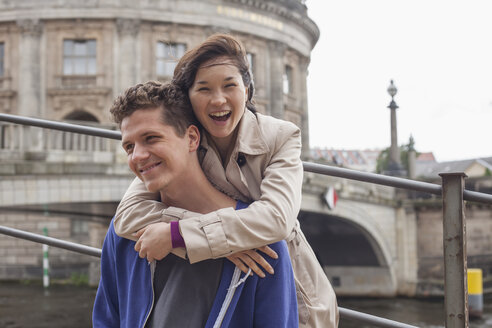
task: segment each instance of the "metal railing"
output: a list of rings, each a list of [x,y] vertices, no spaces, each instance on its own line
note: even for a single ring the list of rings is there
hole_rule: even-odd
[[[442,185],[423,182],[342,168],[307,162],[303,162],[304,170],[309,172],[400,188],[429,193],[443,196],[444,253],[445,269],[445,301],[446,327],[468,327],[466,247],[464,211],[464,200],[474,201],[488,204],[492,204],[492,195],[472,191],[464,190],[464,173],[457,173],[441,174]],[[117,131],[111,131],[103,129],[72,124],[17,116],[5,114],[0,114],[0,120],[23,125],[32,125],[45,128],[91,135],[113,139],[121,140],[121,133]],[[0,233],[62,248],[98,257],[102,254],[100,249],[90,247],[5,227],[0,226]],[[359,321],[381,327],[415,327],[406,324],[343,308],[339,308],[341,318]]]

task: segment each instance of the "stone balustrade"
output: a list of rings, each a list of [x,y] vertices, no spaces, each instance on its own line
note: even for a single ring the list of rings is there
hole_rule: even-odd
[[[0,123],[0,174],[8,175],[13,174],[19,174],[68,173],[84,174],[89,173],[129,173],[126,164],[126,156],[121,147],[119,141],[110,139],[86,135],[62,131],[46,129],[30,126],[25,126],[7,123]],[[115,130],[114,126],[95,124],[91,126]]]

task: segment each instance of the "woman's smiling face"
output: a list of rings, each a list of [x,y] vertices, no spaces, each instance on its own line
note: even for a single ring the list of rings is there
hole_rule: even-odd
[[[205,62],[201,65],[198,70],[193,84],[188,91],[193,110],[197,118],[219,147],[227,147],[230,143],[236,128],[245,111],[245,106],[247,98],[247,89],[243,82],[240,72],[233,62],[233,61],[227,58],[222,57]]]

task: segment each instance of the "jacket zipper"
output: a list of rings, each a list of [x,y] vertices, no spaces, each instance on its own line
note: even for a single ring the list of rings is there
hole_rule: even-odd
[[[224,319],[233,297],[238,286],[245,282],[251,272],[251,268],[250,267],[248,273],[241,279],[240,278],[241,272],[239,268],[235,266],[235,268],[230,284],[223,303],[220,310],[215,322],[212,328],[220,328]]]
[[[152,295],[152,301],[150,309],[146,316],[146,318],[142,327],[143,328],[145,328],[147,322],[153,309],[154,303],[154,287],[153,283],[155,270],[156,266],[156,262],[155,260],[150,263],[149,264],[151,272],[151,277]]]

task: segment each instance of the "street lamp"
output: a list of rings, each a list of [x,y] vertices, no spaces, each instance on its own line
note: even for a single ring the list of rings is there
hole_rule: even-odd
[[[390,109],[391,131],[391,143],[389,155],[389,160],[388,171],[393,175],[400,175],[402,169],[401,164],[399,146],[398,148],[397,134],[396,109],[399,108],[394,100],[394,96],[396,95],[398,90],[394,84],[393,80],[391,80],[388,89],[387,88],[388,93],[391,97],[391,101],[388,107]]]

